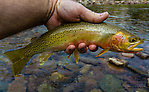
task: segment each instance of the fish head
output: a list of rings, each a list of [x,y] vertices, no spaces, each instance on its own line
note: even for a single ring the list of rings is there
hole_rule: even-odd
[[[132,53],[140,51],[144,50],[142,49],[144,48],[139,48],[135,47],[139,45],[140,44],[144,43],[145,42],[138,37],[129,33],[117,32],[116,34],[112,36],[111,46],[112,50],[117,51],[123,52]]]

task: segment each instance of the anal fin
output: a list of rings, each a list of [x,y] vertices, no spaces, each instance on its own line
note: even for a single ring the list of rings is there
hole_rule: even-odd
[[[74,52],[74,56],[76,63],[77,64],[78,64],[79,58],[79,53],[77,49],[76,48]]]

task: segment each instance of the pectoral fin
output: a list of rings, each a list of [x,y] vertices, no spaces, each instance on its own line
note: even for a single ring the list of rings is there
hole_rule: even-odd
[[[109,48],[105,48],[107,49],[104,49],[101,51],[99,53],[96,57],[100,56],[105,53],[109,50]]]
[[[74,56],[76,63],[77,65],[78,63],[79,57],[79,53],[77,49],[76,48],[74,52]]]
[[[43,53],[39,55],[39,61],[40,65],[43,65],[47,60],[48,62],[48,60],[52,54],[53,53],[49,53],[45,52],[47,53]]]

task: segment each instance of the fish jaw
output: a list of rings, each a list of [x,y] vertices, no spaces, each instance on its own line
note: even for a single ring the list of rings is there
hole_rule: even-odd
[[[145,42],[142,40],[138,42],[135,42],[137,43],[130,45],[127,49],[129,50],[127,51],[132,51],[136,52],[144,50],[143,48],[134,48],[137,46]]]

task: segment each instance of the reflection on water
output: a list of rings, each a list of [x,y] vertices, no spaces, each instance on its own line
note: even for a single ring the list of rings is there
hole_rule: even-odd
[[[137,69],[146,73],[149,73],[149,59],[141,59],[135,55],[134,58],[123,57],[120,53],[113,52],[109,52],[103,55],[99,58],[95,57],[99,51],[97,52],[89,52],[89,50],[87,54],[80,54],[80,60],[79,64],[75,64],[74,57],[70,57],[69,61],[66,57],[67,55],[63,52],[54,53],[54,54],[44,65],[40,66],[39,61],[38,55],[36,55],[31,59],[31,63],[25,67],[25,68],[22,72],[22,76],[14,79],[12,75],[11,67],[12,63],[1,53],[3,53],[9,50],[17,49],[25,46],[29,43],[31,38],[34,36],[38,36],[47,31],[45,27],[41,26],[21,33],[8,38],[4,39],[0,41],[0,92],[19,92],[23,91],[32,92],[103,92],[132,92],[136,91],[143,92],[147,92],[149,89],[146,85],[147,83],[146,78],[132,71],[127,68],[121,67],[117,67],[113,66],[106,61],[110,57],[114,57],[127,60],[130,64],[129,65]],[[97,5],[91,6],[87,6],[92,10],[98,12],[109,11],[110,15],[106,22],[114,23],[122,27],[139,36],[144,39],[149,39],[149,5],[117,5],[95,6]],[[143,44],[139,46],[144,47],[144,52],[149,54],[149,44],[147,41]]]

